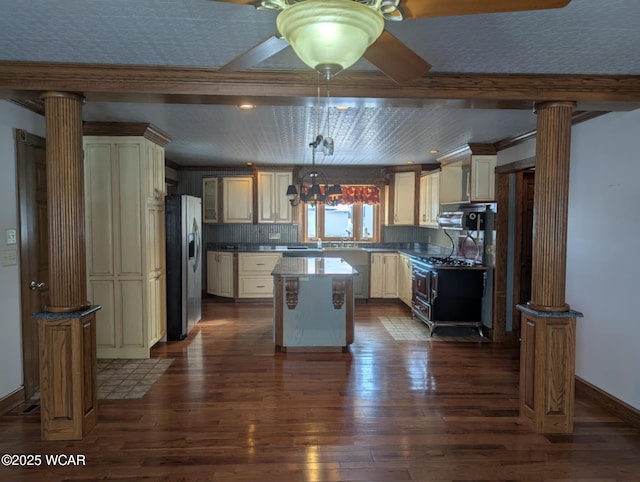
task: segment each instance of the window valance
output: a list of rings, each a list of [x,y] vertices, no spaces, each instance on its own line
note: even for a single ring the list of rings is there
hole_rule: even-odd
[[[342,196],[338,202],[342,204],[353,204],[357,203],[368,204],[380,204],[380,187],[373,185],[342,185]]]

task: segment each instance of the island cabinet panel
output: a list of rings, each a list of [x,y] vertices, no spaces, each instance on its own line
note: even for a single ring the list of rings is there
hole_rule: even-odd
[[[273,339],[276,351],[317,350],[346,351],[354,339],[354,308],[353,277],[358,272],[344,261],[334,258],[321,258],[283,257],[273,270],[274,282],[274,325]]]

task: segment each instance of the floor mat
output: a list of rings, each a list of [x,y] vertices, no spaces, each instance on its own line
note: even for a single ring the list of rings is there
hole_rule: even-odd
[[[142,398],[152,386],[172,363],[173,359],[97,359],[98,399],[131,399]]]
[[[467,327],[452,327],[448,326],[438,327],[432,337],[430,336],[428,327],[421,321],[407,317],[380,317],[378,318],[392,338],[397,341],[446,341],[475,342],[490,341],[481,336],[475,328]]]

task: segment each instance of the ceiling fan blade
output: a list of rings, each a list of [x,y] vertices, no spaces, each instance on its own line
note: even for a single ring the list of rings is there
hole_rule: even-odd
[[[377,67],[390,78],[398,83],[405,83],[423,76],[432,66],[405,45],[405,44],[387,31],[385,29],[378,39],[365,51],[364,56],[367,60]]]
[[[571,0],[486,0],[482,1],[474,0],[401,0],[400,7],[406,19],[463,15],[480,14],[559,8],[566,6]]]
[[[279,52],[289,45],[287,41],[280,37],[273,35],[238,56],[218,69],[219,72],[228,72],[244,70],[255,66]]]
[[[246,5],[254,5],[258,2],[255,0],[210,0],[213,1],[225,3],[230,3]]]

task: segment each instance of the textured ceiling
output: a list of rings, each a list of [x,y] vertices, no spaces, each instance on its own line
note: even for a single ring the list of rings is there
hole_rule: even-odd
[[[105,121],[151,122],[171,135],[174,141],[167,146],[167,158],[184,165],[236,164],[251,161],[261,164],[298,164],[311,162],[309,143],[318,131],[335,139],[335,155],[316,159],[323,164],[350,165],[357,164],[382,165],[433,162],[437,156],[428,152],[432,148],[444,153],[469,142],[492,142],[533,130],[536,116],[529,110],[492,110],[453,108],[393,108],[355,107],[343,113],[327,108],[323,91],[320,121],[314,106],[260,106],[249,112],[227,105],[197,105],[88,102],[84,108],[84,120]],[[256,11],[253,7],[205,0],[3,0],[0,21],[0,60],[143,65],[161,65],[217,68],[274,33],[276,12]],[[386,22],[387,29],[434,66],[430,72],[491,73],[622,74],[640,75],[640,0],[573,0],[565,9],[552,10]],[[261,69],[308,70],[288,48],[257,66]],[[350,70],[376,70],[365,60],[360,60]]]

